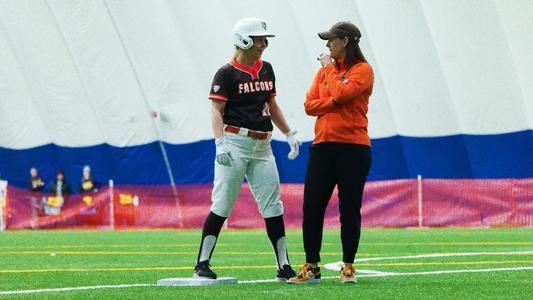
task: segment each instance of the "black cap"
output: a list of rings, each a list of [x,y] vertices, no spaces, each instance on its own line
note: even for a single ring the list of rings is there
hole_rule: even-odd
[[[324,40],[327,40],[334,37],[347,37],[353,39],[357,41],[361,38],[361,33],[359,29],[352,23],[348,21],[342,21],[335,24],[327,31],[318,33],[319,37]]]

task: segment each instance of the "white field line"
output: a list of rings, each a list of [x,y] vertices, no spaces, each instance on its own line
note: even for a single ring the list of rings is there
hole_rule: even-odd
[[[356,259],[354,263],[361,262],[376,261],[387,260],[410,259],[428,258],[441,257],[446,257],[469,256],[481,256],[485,255],[488,256],[511,255],[533,255],[533,251],[512,251],[508,252],[473,252],[451,253],[439,253],[425,254],[406,256],[376,257],[370,258]]]
[[[357,275],[357,278],[366,277],[380,277],[403,276],[430,275],[454,274],[455,273],[474,273],[493,272],[516,271],[523,271],[532,270],[533,272],[533,267],[515,267],[511,268],[503,268],[481,269],[446,270],[438,271],[416,272],[394,273],[387,273],[385,272],[381,274],[378,273],[374,274],[369,274]],[[322,277],[322,279],[339,279],[339,276],[328,276],[326,277]],[[248,282],[242,281],[241,283],[256,283],[254,282]]]
[[[515,255],[533,255],[533,251],[510,251],[508,252],[473,252],[451,253],[437,253],[425,254],[406,256],[401,256],[379,257],[356,259],[355,263],[361,262],[376,261],[390,260],[413,259],[431,258],[442,257],[481,256],[492,256]],[[335,262],[323,265],[326,269],[334,271],[340,271],[344,263],[342,262]]]
[[[518,271],[524,271],[529,270],[533,271],[533,267],[514,267],[512,268],[499,268],[485,269],[453,270],[432,271],[426,272],[391,273],[358,275],[358,277],[379,277],[402,276],[431,275],[451,274],[458,273],[470,273],[493,272]],[[119,285],[105,285],[93,286],[77,287],[55,288],[44,289],[26,290],[0,291],[0,295],[30,294],[37,293],[57,292],[74,291],[87,290],[104,289],[119,288],[142,287],[146,287],[159,286],[156,284],[123,284]],[[241,284],[266,283],[278,281],[275,278],[270,280],[250,280],[237,282]],[[338,276],[328,276],[326,277],[322,277],[322,279],[338,279]]]
[[[377,274],[381,275],[396,274],[396,272],[384,272],[380,271],[370,270],[357,269],[357,274]],[[340,271],[340,268],[339,269]]]
[[[340,272],[344,264],[343,262],[337,262],[333,263],[329,263],[324,265],[324,268],[337,272]],[[358,275],[363,274],[395,274],[395,272],[387,272],[372,270],[361,269],[357,268],[356,271]]]
[[[452,270],[431,271],[421,272],[412,272],[398,273],[380,274],[376,274],[360,275],[357,277],[376,277],[399,276],[404,276],[427,275],[440,275],[445,274],[468,273],[474,273],[493,272],[516,271],[522,271],[533,270],[533,267],[515,267],[511,268],[502,268],[480,269],[474,269]],[[332,278],[338,278],[337,276]]]
[[[157,284],[121,284],[117,285],[108,285],[88,286],[76,287],[54,288],[41,289],[27,290],[1,291],[0,292],[0,296],[3,295],[27,294],[41,293],[56,292],[75,291],[101,289],[125,288],[138,287],[157,286]]]
[[[345,264],[341,261],[339,261],[337,262],[324,264],[324,268],[331,271],[340,272],[340,271],[344,265]],[[374,272],[378,272],[379,271],[368,270],[364,270],[358,269],[356,270],[358,274],[366,274],[366,271]]]

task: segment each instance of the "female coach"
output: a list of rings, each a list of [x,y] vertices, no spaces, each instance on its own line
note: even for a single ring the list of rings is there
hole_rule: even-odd
[[[217,275],[210,269],[210,260],[223,224],[231,212],[245,177],[250,186],[259,208],[260,213],[265,221],[267,234],[272,244],[277,262],[277,280],[284,281],[296,275],[290,265],[285,240],[285,230],[283,218],[283,205],[280,199],[280,184],[278,172],[270,143],[273,124],[285,134],[291,149],[288,158],[292,160],[297,157],[300,143],[295,136],[297,131],[292,131],[286,121],[281,110],[276,101],[275,75],[271,64],[261,60],[262,53],[268,46],[268,38],[275,36],[267,31],[266,22],[257,18],[246,18],[237,22],[233,30],[236,52],[233,59],[219,69],[214,78],[209,97],[212,102],[212,124],[216,147],[216,156],[214,172],[214,187],[212,193],[212,206],[203,226],[202,237],[196,266],[194,270],[194,277],[215,279]]]
[[[359,29],[351,22],[338,22],[332,26],[330,30],[318,34],[321,39],[326,40],[330,53],[319,57],[322,67],[316,75],[306,97],[305,110],[308,115],[317,117],[315,125],[315,136],[310,150],[305,181],[303,212],[303,234],[306,262],[297,276],[290,279],[287,283],[302,283],[320,281],[320,270],[318,266],[323,232],[324,213],[336,184],[338,189],[343,257],[344,264],[340,275],[342,283],[352,283],[356,282],[353,264],[360,237],[361,218],[360,211],[364,187],[371,163],[370,139],[367,132],[367,115],[369,98],[372,92],[374,78],[372,69],[364,57],[358,44],[361,37]]]

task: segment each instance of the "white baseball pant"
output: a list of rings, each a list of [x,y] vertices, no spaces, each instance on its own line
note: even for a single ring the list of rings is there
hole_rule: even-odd
[[[231,166],[225,166],[218,164],[215,160],[214,179],[214,187],[212,193],[212,202],[211,211],[216,214],[223,217],[228,217],[231,213],[245,177],[251,189],[253,195],[258,205],[259,211],[263,218],[275,217],[283,214],[283,205],[280,199],[280,184],[278,171],[272,151],[270,143],[270,136],[265,140],[253,139],[244,135],[242,128],[240,134],[224,132],[224,142],[232,158]]]

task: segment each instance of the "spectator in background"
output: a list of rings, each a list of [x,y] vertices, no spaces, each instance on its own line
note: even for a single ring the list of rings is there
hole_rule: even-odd
[[[91,175],[91,169],[88,165],[84,166],[79,189],[82,196],[82,204],[79,211],[79,215],[77,216],[76,221],[78,226],[83,225],[96,226],[100,221],[98,212],[99,212],[98,204],[94,202],[94,198],[93,194],[98,191],[99,186],[99,182],[94,179]]]
[[[41,177],[38,175],[38,171],[36,167],[31,167],[30,171],[29,190],[32,192],[43,192],[45,184]]]
[[[57,196],[63,196],[70,195],[71,191],[70,186],[66,180],[65,180],[63,171],[59,169],[56,173],[56,178],[51,185],[49,191],[50,194]]]
[[[41,177],[38,175],[38,171],[36,167],[31,167],[30,170],[29,188],[30,194],[30,202],[32,215],[31,224],[31,228],[37,228],[37,217],[42,210],[43,198],[42,193],[44,189],[45,184]]]
[[[66,180],[65,180],[63,171],[59,170],[56,173],[56,179],[52,183],[50,187],[49,192],[50,196],[45,206],[44,205],[45,214],[50,215],[58,215],[64,203],[64,197],[70,195],[71,191],[70,186]]]
[[[87,164],[83,169],[83,173],[80,185],[80,193],[97,192],[100,185],[98,181],[94,179],[91,175],[91,169]]]

